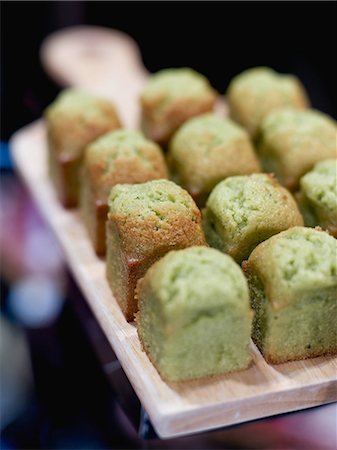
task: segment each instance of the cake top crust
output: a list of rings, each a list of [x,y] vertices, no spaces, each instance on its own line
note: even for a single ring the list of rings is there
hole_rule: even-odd
[[[284,74],[277,72],[271,68],[262,66],[248,69],[242,72],[233,78],[231,84],[236,84],[236,87],[240,89],[241,88],[249,87],[252,91],[258,93],[262,91],[263,93],[269,90],[278,89],[283,89],[286,96],[287,89],[293,89],[292,82],[297,79],[294,75]]]
[[[281,227],[287,224],[302,224],[303,222],[295,201],[291,194],[284,187],[283,188],[271,174],[252,174],[250,175],[230,177],[218,184],[212,192],[206,204],[206,208],[212,211],[213,216],[225,230],[229,237],[234,238],[251,230],[256,232],[260,229],[271,227]]]
[[[174,149],[184,145],[186,141],[192,138],[194,146],[191,150],[191,154],[202,150],[205,152],[219,145],[244,138],[248,138],[248,134],[244,129],[229,118],[223,118],[213,113],[209,113],[187,120],[176,133],[173,138],[170,146],[174,151]]]
[[[215,314],[218,308],[222,309],[229,304],[245,311],[250,311],[248,288],[247,282],[241,268],[228,256],[217,250],[205,247],[191,247],[186,249],[170,252],[152,266],[146,277],[151,286],[153,292],[155,292],[165,314],[171,316],[178,310],[185,310],[200,314]]]
[[[97,198],[106,201],[111,189],[115,184],[122,183],[141,183],[153,179],[166,178],[168,175],[165,160],[161,149],[158,145],[144,137],[141,132],[130,130],[116,130],[103,135],[88,146],[85,152],[84,165],[87,172],[90,178],[91,185],[94,189]]]
[[[168,161],[174,175],[179,183],[188,189],[191,194],[196,196],[202,192],[210,192],[216,184],[227,176],[256,172],[260,172],[260,166],[249,138],[248,134],[244,129],[228,118],[222,118],[212,113],[208,113],[189,120],[176,132],[171,141],[168,156]]]
[[[154,180],[145,183],[137,184],[117,184],[111,191],[108,202],[109,208],[108,219],[114,223],[121,238],[121,244],[126,254],[135,258],[141,258],[154,253],[160,249],[170,250],[174,248],[183,248],[193,245],[205,245],[205,240],[201,225],[201,213],[189,193],[170,180]]]
[[[331,159],[329,160],[325,160],[318,163],[314,166],[313,170],[309,172],[300,179],[300,186],[302,191],[311,202],[325,209],[330,213],[334,214],[337,220],[337,159]]]
[[[235,77],[231,82],[227,91],[227,95],[229,102],[231,116],[240,123],[245,126],[250,133],[254,136],[258,133],[261,120],[271,111],[282,106],[290,106],[297,109],[302,109],[307,108],[309,103],[304,89],[298,79],[292,75],[278,73],[272,69],[267,67],[257,67],[246,70]]]
[[[76,89],[67,89],[62,92],[50,106],[46,109],[45,114],[49,134],[53,144],[53,149],[58,153],[62,153],[63,156],[78,157],[86,145],[100,135],[112,129],[120,128],[121,124],[113,104],[107,100]]]
[[[297,143],[301,144],[300,140],[309,137],[307,136],[318,138],[323,145],[334,145],[336,149],[336,124],[334,120],[322,112],[314,110],[298,110],[288,107],[283,107],[269,113],[263,121],[261,125],[261,133],[267,138],[273,139],[274,135],[282,136],[290,133],[295,136],[298,141]],[[294,139],[294,146],[296,143]]]
[[[170,69],[164,69],[152,75],[149,80],[141,96],[141,100],[149,101],[161,98],[163,102],[167,101],[171,101],[178,98],[198,98],[204,95],[214,94],[214,91],[207,79],[202,75],[195,71],[189,68],[174,68]]]
[[[275,309],[283,308],[294,302],[299,298],[325,288],[337,288],[337,241],[327,233],[317,228],[293,227],[274,236],[257,246],[250,256],[245,268],[250,273],[254,273],[262,281],[268,299]]]

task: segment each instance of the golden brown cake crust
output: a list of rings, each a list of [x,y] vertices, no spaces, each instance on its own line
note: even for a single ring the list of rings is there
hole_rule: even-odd
[[[188,119],[194,116],[210,111],[214,108],[217,97],[216,91],[211,86],[205,77],[189,68],[178,68],[174,69],[164,69],[151,76],[142,93],[140,99],[142,110],[142,127],[146,135],[157,142],[162,144],[166,144],[172,135],[180,125]]]
[[[143,122],[142,124],[145,134],[155,141],[163,144],[167,143],[176,129],[188,119],[213,110],[217,99],[215,93],[211,93],[205,98],[200,98],[197,102],[193,103],[187,99],[178,99],[170,105],[165,114],[165,119],[157,118],[155,111],[156,103],[158,103],[154,100],[149,101],[143,98],[142,97],[143,118]]]
[[[320,112],[314,110],[300,111],[289,108],[279,108],[265,117],[261,124],[261,128],[258,142],[257,149],[264,171],[274,172],[276,176],[282,184],[290,190],[294,191],[298,190],[300,178],[306,173],[312,169],[315,164],[324,159],[336,158],[337,151],[336,140],[336,122],[331,118]]]
[[[255,67],[247,70],[236,76],[230,83],[227,93],[227,99],[231,118],[245,127],[252,136],[256,138],[258,134],[260,124],[264,117],[274,110],[284,106],[288,106],[297,109],[304,109],[308,108],[310,103],[303,86],[295,76],[282,74],[278,73],[267,67]]]
[[[177,215],[172,214],[165,223],[162,224],[160,229],[156,228],[158,223],[156,217],[150,216],[143,219],[132,221],[126,217],[119,214],[110,214],[109,220],[113,221],[117,226],[119,234],[122,238],[121,245],[125,254],[132,258],[145,258],[154,252],[158,254],[163,254],[172,249],[177,249],[182,242],[182,248],[192,245],[205,245],[205,239],[200,225],[201,219],[201,214],[199,209],[196,206],[192,213],[193,220],[189,216]],[[163,215],[168,212],[163,207],[160,211]]]
[[[320,352],[319,350],[315,353],[313,353],[307,356],[303,355],[297,358],[279,358],[275,355],[267,353],[269,352],[265,352],[264,351],[263,356],[267,363],[277,365],[289,362],[296,361],[304,360],[319,357],[333,356],[337,353],[334,351]]]
[[[79,190],[80,186],[79,179],[84,148],[92,141],[102,134],[114,129],[120,128],[121,124],[113,105],[108,101],[98,98],[90,97],[84,94],[70,90],[62,93],[58,99],[48,108],[45,115],[48,133],[49,151],[49,170],[61,202],[67,207],[77,206],[79,198]],[[83,96],[86,105],[76,105],[78,98],[82,99]],[[95,108],[95,112],[92,116],[88,115],[87,111],[90,107]]]
[[[138,147],[137,153],[131,156],[129,155],[123,156],[122,154],[113,160],[113,167],[109,167],[109,156],[108,151],[105,158],[101,155],[90,154],[90,146],[85,155],[84,165],[87,171],[88,180],[93,189],[93,193],[96,199],[107,203],[107,199],[112,187],[118,184],[128,183],[129,184],[141,183],[155,179],[163,179],[168,177],[168,173],[164,157],[160,148],[154,143],[144,140],[144,143]]]
[[[107,276],[112,290],[126,317],[129,321],[134,319],[134,314],[137,310],[137,303],[134,297],[137,280],[143,276],[148,268],[157,260],[173,249],[180,249],[195,245],[207,245],[201,226],[201,213],[188,193],[173,183],[167,180],[158,180],[138,185],[118,185],[112,190],[109,201],[112,205],[108,214],[107,231],[107,253],[108,257]],[[122,200],[118,199],[114,201],[113,196],[118,194],[125,195]],[[118,267],[112,258],[118,258]],[[128,197],[131,188],[132,194],[132,200]],[[155,195],[159,195],[159,199],[153,200]],[[144,194],[144,186],[149,189]],[[119,288],[115,285],[120,280]]]
[[[168,157],[168,161],[174,180],[188,191],[199,206],[203,206],[209,194],[218,182],[230,176],[248,174],[262,171],[259,162],[247,132],[229,119],[220,117],[215,114],[209,113],[189,120],[176,132],[170,143]]]
[[[99,255],[104,255],[106,250],[105,239],[105,226],[108,210],[108,197],[113,186],[126,183],[135,184],[157,179],[167,178],[168,174],[164,157],[160,147],[153,142],[147,140],[138,132],[126,130],[118,130],[104,135],[86,148],[83,165],[83,176],[81,182],[81,207],[85,223],[88,229],[96,251]]]

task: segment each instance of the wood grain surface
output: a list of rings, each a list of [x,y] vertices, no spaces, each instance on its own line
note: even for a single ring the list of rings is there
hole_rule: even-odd
[[[337,357],[325,357],[273,366],[266,363],[255,346],[251,344],[253,363],[249,369],[233,374],[180,384],[168,384],[164,383],[140,347],[134,323],[126,322],[110,290],[105,277],[105,261],[96,256],[77,210],[66,210],[59,204],[47,173],[47,154],[45,128],[42,120],[23,129],[15,134],[10,142],[13,158],[17,169],[33,196],[43,215],[61,244],[67,261],[82,291],[150,418],[158,434],[162,437],[169,437],[202,431],[281,413],[302,409],[337,400]]]

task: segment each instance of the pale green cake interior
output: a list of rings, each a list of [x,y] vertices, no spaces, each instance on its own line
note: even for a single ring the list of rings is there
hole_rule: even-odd
[[[336,267],[337,241],[326,233],[301,227],[295,227],[276,236],[263,243],[264,251],[257,256],[259,262],[248,260],[249,270],[249,284],[253,309],[255,313],[253,327],[253,338],[267,358],[275,362],[279,362],[335,352],[337,348],[337,329],[336,325],[337,309],[337,271]]]
[[[324,227],[330,224],[334,224],[337,228],[337,160],[325,160],[315,165],[314,169],[301,178],[300,183],[301,192],[303,200],[300,205],[303,211],[305,222],[307,226],[313,226],[320,225]]]
[[[138,317],[138,327],[145,348],[161,374],[166,380],[175,381],[203,377],[246,368],[250,362],[249,345],[252,315],[249,304],[247,284],[241,269],[235,264],[231,258],[215,250],[204,247],[194,247],[184,250],[170,252],[153,267],[151,275],[140,295],[140,311]]]

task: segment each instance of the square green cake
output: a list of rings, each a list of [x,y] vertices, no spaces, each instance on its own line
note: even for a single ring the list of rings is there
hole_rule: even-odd
[[[168,251],[198,245],[205,245],[205,240],[201,225],[201,214],[193,200],[187,192],[173,182],[166,180],[154,180],[145,183],[135,184],[117,184],[111,191],[108,202],[109,208],[107,224],[107,277],[111,288],[127,320],[132,321],[138,308],[135,298],[135,290],[137,281],[155,261],[165,255]]]
[[[181,381],[211,376],[247,368],[251,360],[249,349],[252,319],[247,282],[239,266],[228,256],[216,250],[205,247],[194,247],[170,252],[150,268],[143,279],[138,282],[137,291],[139,303],[139,311],[137,315],[137,330],[143,348],[163,379],[169,381]]]
[[[244,269],[248,277],[252,306],[255,312],[253,326],[253,339],[268,362],[277,364],[289,361],[337,353],[337,271],[336,267],[337,241],[324,231],[302,227],[294,227],[276,235],[256,247],[244,265]]]

